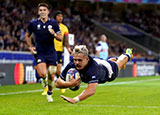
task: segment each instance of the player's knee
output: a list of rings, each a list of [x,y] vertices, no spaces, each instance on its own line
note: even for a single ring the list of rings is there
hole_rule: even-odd
[[[38,75],[42,78],[45,78],[47,73],[41,73]]]
[[[38,72],[38,74],[41,78],[45,78],[47,74],[47,71],[40,71],[42,72]]]
[[[55,66],[49,66],[48,71],[50,75],[54,73],[56,73],[57,69],[57,67]]]

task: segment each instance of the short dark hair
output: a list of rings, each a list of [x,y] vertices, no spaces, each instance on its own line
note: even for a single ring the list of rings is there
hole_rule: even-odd
[[[45,8],[49,9],[49,7],[47,3],[39,3],[38,6],[38,8],[42,6],[47,7]]]
[[[55,11],[54,15],[54,19],[56,19],[56,17],[58,14],[62,14],[63,15],[62,11],[60,10],[56,10],[58,11]]]

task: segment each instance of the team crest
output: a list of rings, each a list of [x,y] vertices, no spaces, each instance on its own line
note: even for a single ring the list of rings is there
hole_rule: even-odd
[[[48,25],[48,29],[52,29],[52,25]]]
[[[60,59],[60,62],[62,62],[62,59]]]
[[[38,29],[42,28],[40,26],[42,25],[38,24],[37,26],[37,30]]]
[[[43,60],[39,59],[38,58],[37,63],[39,63]]]

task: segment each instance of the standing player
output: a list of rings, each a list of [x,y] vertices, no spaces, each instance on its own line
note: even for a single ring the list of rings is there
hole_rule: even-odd
[[[79,45],[81,46],[75,46],[75,48],[73,50],[73,59],[66,67],[58,79],[56,83],[56,87],[61,88],[66,88],[70,87],[79,86],[80,84],[80,79],[81,77],[82,82],[88,83],[88,87],[79,95],[73,98],[65,97],[66,96],[61,96],[62,98],[70,103],[76,103],[85,99],[95,94],[98,83],[104,83],[108,81],[109,82],[113,81],[118,75],[118,73],[121,69],[123,65],[133,58],[132,49],[128,48],[126,51],[126,53],[119,56],[118,59],[114,58],[112,58],[108,60],[94,59],[88,55],[88,49],[83,45]],[[74,79],[73,76],[68,83],[65,80],[67,71],[71,68],[76,68],[79,72],[80,74],[80,78]]]
[[[63,19],[63,13],[59,10],[58,10],[55,12],[54,19],[56,19],[59,25],[62,35],[63,39],[62,41],[57,41],[59,40],[54,39],[55,49],[56,49],[58,62],[57,67],[57,71],[56,73],[58,78],[61,73],[62,61],[63,46],[64,43],[64,45],[67,49],[70,54],[72,53],[72,49],[71,51],[68,41],[68,36],[69,32],[67,26],[62,23]],[[65,93],[65,89],[60,89],[61,91],[61,93]]]
[[[108,45],[106,41],[107,41],[107,39],[106,35],[102,34],[100,37],[100,40],[96,46],[96,55],[98,58],[106,60],[108,57],[108,49],[109,49]]]
[[[44,87],[48,86],[47,98],[48,102],[53,102],[52,93],[53,88],[54,84],[54,76],[56,72],[56,63],[57,57],[53,41],[54,38],[61,41],[62,40],[62,36],[58,25],[57,21],[53,20],[48,17],[49,13],[49,8],[47,4],[45,3],[41,3],[39,4],[38,5],[38,12],[39,18],[31,21],[30,22],[28,26],[27,31],[25,35],[26,41],[29,47],[31,53],[36,55],[37,71],[40,77],[43,78],[42,82],[44,83]],[[36,47],[33,46],[31,42],[30,37],[33,32],[35,35],[35,45]],[[48,81],[48,85],[47,83]]]

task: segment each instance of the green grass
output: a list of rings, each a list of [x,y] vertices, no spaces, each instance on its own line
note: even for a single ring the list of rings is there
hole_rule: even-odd
[[[77,104],[71,104],[67,102],[60,98],[60,91],[56,89],[53,94],[54,102],[52,103],[48,103],[45,96],[41,96],[41,91],[26,93],[26,91],[30,91],[41,90],[42,88],[40,84],[30,84],[20,85],[0,86],[0,115],[47,115],[45,114],[52,115],[107,115],[159,115],[160,113],[160,77],[150,76],[152,77],[140,77],[134,78],[130,77],[126,78],[117,78],[115,81],[107,83],[103,85],[98,85],[95,95]],[[65,96],[74,97],[82,92],[88,84],[82,84],[80,89],[75,92],[67,89]],[[7,94],[11,92],[23,92],[20,94]],[[5,94],[7,95],[1,95]]]

